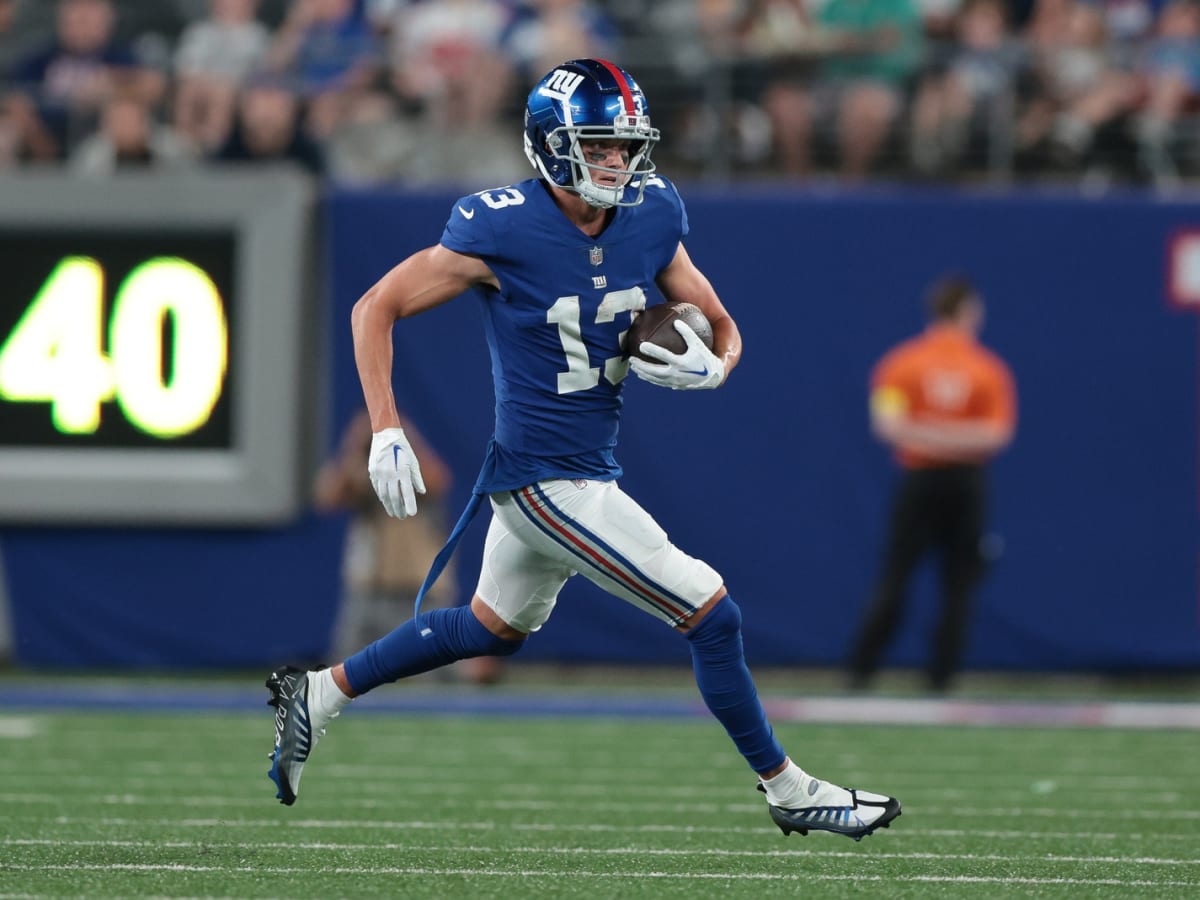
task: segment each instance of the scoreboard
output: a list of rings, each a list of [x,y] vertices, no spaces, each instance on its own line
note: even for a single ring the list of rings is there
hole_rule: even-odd
[[[0,521],[264,524],[286,521],[302,504],[301,468],[311,444],[306,428],[315,392],[312,271],[312,186],[305,176],[287,170],[260,173],[199,173],[182,176],[132,175],[99,182],[44,175],[0,178]]]

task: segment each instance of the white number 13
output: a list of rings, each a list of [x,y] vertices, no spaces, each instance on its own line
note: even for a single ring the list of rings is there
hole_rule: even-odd
[[[567,361],[567,371],[557,373],[557,393],[562,394],[592,389],[600,383],[600,367],[591,367],[586,345],[583,341],[580,318],[580,296],[559,297],[547,313],[547,322],[557,325],[560,339]],[[645,309],[646,301],[644,292],[640,286],[606,293],[597,309],[595,324],[613,322],[619,313]],[[604,360],[604,378],[612,384],[619,384],[628,374],[628,362],[624,357],[616,356]],[[621,331],[620,339],[624,339],[625,331]]]

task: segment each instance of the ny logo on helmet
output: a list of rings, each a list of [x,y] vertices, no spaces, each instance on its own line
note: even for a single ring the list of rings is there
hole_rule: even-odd
[[[550,76],[541,92],[546,96],[566,98],[571,97],[578,86],[584,79],[584,75],[567,71],[563,69],[556,69]]]

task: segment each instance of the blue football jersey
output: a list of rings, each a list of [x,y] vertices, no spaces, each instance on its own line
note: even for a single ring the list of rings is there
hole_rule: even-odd
[[[439,243],[452,250],[481,257],[496,275],[501,289],[479,289],[492,365],[496,406],[495,432],[478,488],[485,492],[516,489],[546,478],[615,479],[621,472],[614,455],[627,366],[620,344],[635,311],[642,309],[658,273],[670,264],[687,229],[686,213],[674,185],[660,177],[651,177],[641,205],[617,208],[607,228],[596,238],[587,236],[565,216],[539,178],[470,195],[457,201]]]

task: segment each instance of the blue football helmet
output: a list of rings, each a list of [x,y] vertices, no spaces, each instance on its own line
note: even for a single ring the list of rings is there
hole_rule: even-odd
[[[529,161],[545,179],[561,188],[578,193],[589,204],[596,207],[635,206],[642,202],[647,181],[656,169],[649,156],[660,136],[658,129],[651,126],[645,96],[629,74],[609,61],[597,59],[577,59],[560,64],[532,89],[526,104],[524,146]],[[597,139],[629,140],[628,160],[624,168],[616,169],[585,162],[580,142]],[[616,174],[617,185],[597,184],[592,178],[593,171]]]

